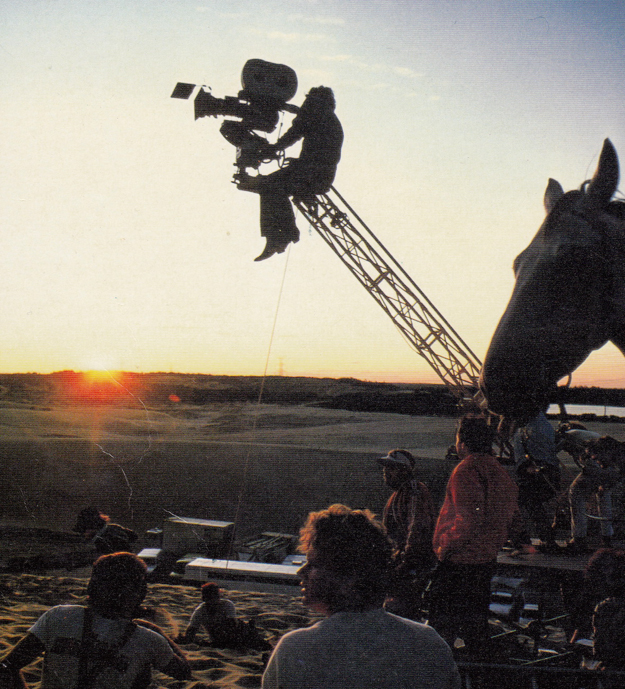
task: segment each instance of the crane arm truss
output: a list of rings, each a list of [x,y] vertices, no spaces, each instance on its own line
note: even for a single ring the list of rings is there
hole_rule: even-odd
[[[460,402],[474,399],[481,365],[480,361],[425,295],[333,186],[328,193],[306,198],[294,198],[293,203],[388,315],[407,341],[427,362]]]

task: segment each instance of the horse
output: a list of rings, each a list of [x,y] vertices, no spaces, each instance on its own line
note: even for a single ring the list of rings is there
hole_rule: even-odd
[[[619,163],[616,151],[610,140],[605,139],[594,177],[576,190],[565,192],[557,181],[550,179],[543,197],[547,217],[528,246],[514,261],[515,284],[512,295],[492,337],[480,375],[480,388],[490,411],[522,426],[546,408],[556,384],[579,367],[592,351],[611,341],[625,354],[625,201],[612,199],[619,181]]]

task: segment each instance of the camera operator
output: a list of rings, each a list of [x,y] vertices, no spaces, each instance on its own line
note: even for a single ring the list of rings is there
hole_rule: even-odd
[[[282,253],[290,242],[297,242],[300,238],[289,196],[309,196],[327,192],[332,184],[340,158],[344,132],[335,111],[335,99],[331,88],[320,86],[310,90],[290,128],[275,144],[266,146],[266,155],[274,155],[303,139],[300,156],[272,174],[254,177],[243,174],[238,177],[238,188],[260,194],[260,216],[261,236],[267,237],[265,249],[255,260],[262,261],[277,253]]]

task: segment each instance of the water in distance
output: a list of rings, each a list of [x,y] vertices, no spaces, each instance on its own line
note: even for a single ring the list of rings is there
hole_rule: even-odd
[[[625,407],[618,407],[598,405],[566,404],[566,410],[569,415],[574,416],[585,414],[594,414],[599,417],[608,416],[612,416],[625,417]],[[547,413],[556,415],[559,414],[559,408],[557,404],[553,404],[549,406]]]

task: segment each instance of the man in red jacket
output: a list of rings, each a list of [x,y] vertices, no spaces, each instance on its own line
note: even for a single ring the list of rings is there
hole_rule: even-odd
[[[456,439],[456,450],[461,460],[452,473],[448,482],[445,499],[438,518],[433,537],[433,548],[439,563],[432,583],[429,622],[451,646],[459,636],[463,640],[467,651],[473,654],[485,653],[489,636],[488,627],[488,615],[490,598],[490,582],[494,572],[498,552],[508,539],[509,531],[518,512],[516,484],[492,454],[493,431],[484,417],[466,416],[459,423]]]

